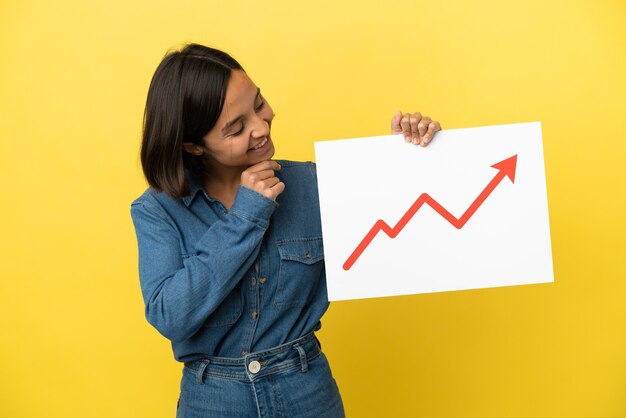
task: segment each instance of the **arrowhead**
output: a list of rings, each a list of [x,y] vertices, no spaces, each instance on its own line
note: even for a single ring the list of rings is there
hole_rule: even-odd
[[[515,155],[491,166],[492,167],[497,169],[506,176],[508,176],[514,184],[515,176],[517,159],[517,155]]]

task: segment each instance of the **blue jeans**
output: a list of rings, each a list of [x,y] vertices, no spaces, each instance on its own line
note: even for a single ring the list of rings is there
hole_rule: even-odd
[[[267,350],[249,354],[241,358],[210,357],[184,364],[181,391],[176,418],[234,417],[241,418],[251,417],[266,418],[336,418],[345,417],[342,400],[328,363],[314,334],[310,334],[286,344]]]

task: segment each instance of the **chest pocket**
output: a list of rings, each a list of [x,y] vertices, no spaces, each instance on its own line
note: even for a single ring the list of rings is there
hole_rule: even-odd
[[[323,278],[322,274],[324,267],[322,238],[311,238],[309,239],[297,239],[278,241],[277,246],[280,258],[277,287],[274,301],[277,308],[281,310],[304,306],[312,300],[321,287]]]

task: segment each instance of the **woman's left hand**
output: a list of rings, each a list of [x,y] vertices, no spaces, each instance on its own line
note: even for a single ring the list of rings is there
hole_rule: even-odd
[[[424,147],[430,142],[437,131],[441,130],[441,127],[438,121],[433,120],[428,116],[422,116],[422,114],[418,112],[414,113],[403,113],[399,110],[391,121],[391,128],[392,134],[403,134],[405,141]]]

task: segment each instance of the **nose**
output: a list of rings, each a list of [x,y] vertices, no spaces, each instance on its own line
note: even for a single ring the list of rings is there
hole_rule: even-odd
[[[255,138],[262,138],[268,136],[270,132],[270,128],[272,117],[267,118],[260,115],[256,115],[254,128],[252,129],[251,134]]]

